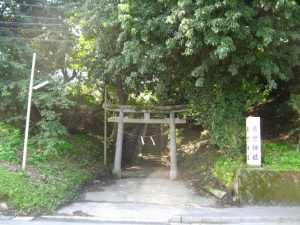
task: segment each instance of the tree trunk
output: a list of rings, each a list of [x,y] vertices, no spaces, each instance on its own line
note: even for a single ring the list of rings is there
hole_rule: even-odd
[[[116,79],[116,85],[117,93],[119,100],[119,104],[122,105],[126,105],[128,98],[128,94],[125,89],[124,86],[124,81],[121,76],[118,76]],[[117,131],[117,123],[115,123],[113,128],[112,133],[110,137],[113,141],[114,142],[116,141]]]
[[[128,94],[125,89],[124,86],[124,80],[120,77],[122,76],[118,76],[116,80],[116,84],[118,99],[119,97],[119,104],[124,105],[126,105],[128,98]]]

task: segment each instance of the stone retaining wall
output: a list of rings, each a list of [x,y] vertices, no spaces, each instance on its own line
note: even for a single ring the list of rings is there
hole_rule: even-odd
[[[234,189],[236,193],[239,197],[242,204],[249,204],[278,205],[300,205],[300,171],[291,171],[287,172],[283,171],[278,171],[260,168],[244,168],[238,170],[235,178],[234,185]]]

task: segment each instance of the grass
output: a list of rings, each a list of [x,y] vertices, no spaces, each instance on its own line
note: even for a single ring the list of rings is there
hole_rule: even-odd
[[[296,144],[289,142],[274,143],[268,142],[264,142],[263,146],[263,163],[264,167],[271,169],[283,171],[296,171],[300,170],[300,154],[297,150],[297,144]]]
[[[74,167],[70,165],[64,165],[64,172],[57,176],[57,168],[53,168],[51,172],[47,171],[48,178],[42,183],[38,183],[35,181],[30,179],[26,172],[16,171],[8,171],[2,168],[0,170],[1,183],[0,188],[0,198],[5,200],[22,214],[31,214],[36,215],[54,210],[59,206],[68,202],[75,198],[77,192],[82,186],[85,183],[91,178],[88,172],[82,170],[79,171]],[[42,176],[45,174],[40,174],[38,175]],[[50,178],[50,173],[53,176]]]
[[[23,172],[20,167],[21,160],[19,155],[22,148],[22,135],[18,130],[0,123],[0,201],[4,201],[14,208],[20,213],[26,215],[36,215],[52,211],[74,199],[86,183],[90,182],[93,178],[107,176],[110,172],[110,167],[104,167],[101,160],[103,158],[101,149],[102,143],[99,137],[95,137],[87,135],[71,135],[63,137],[58,147],[52,151],[43,152],[40,146],[30,145],[29,150],[27,170]]]
[[[298,145],[290,142],[275,143],[264,141],[262,147],[262,152],[263,156],[262,161],[262,166],[267,169],[270,169],[278,171],[300,171],[300,153],[296,151]],[[234,177],[238,168],[247,167],[245,160],[245,156],[242,156],[237,159],[233,159],[229,157],[221,157],[216,163],[213,169],[213,176],[225,185],[228,189],[232,188]]]

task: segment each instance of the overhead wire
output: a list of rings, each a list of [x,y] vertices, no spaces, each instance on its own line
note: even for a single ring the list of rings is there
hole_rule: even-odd
[[[4,21],[0,21],[0,24],[7,24],[22,25],[32,25],[47,26],[64,26],[66,27],[67,25],[60,23],[51,23],[53,24],[49,23],[34,23],[20,22]]]
[[[63,21],[63,20],[62,18],[48,17],[33,16],[23,15],[17,15],[13,14],[8,16],[6,16],[10,18],[11,17],[26,18],[38,19],[47,20],[52,20]]]
[[[66,39],[50,39],[34,38],[27,38],[21,37],[5,36],[0,36],[0,39],[4,39],[19,40],[35,40],[39,41],[52,42],[57,42],[70,43],[74,43],[75,41],[76,40]]]
[[[37,31],[44,32],[49,31],[58,32],[62,32],[65,30],[62,30],[52,29],[56,27],[62,28],[69,27],[65,24],[61,23],[52,23],[50,21],[63,21],[63,18],[47,17],[38,16],[24,15],[11,15],[12,17],[27,18],[43,20],[49,20],[49,21],[50,23],[42,22],[44,23],[36,22],[31,22],[9,21],[0,21],[0,24],[8,26],[23,26],[21,27],[1,27],[0,25],[0,29],[5,30],[10,30]],[[13,6],[17,6],[15,7],[22,6],[33,7],[49,9],[70,9],[70,5],[76,6],[80,4],[79,2],[70,4],[65,4],[58,6],[49,5],[41,4],[42,5],[36,4],[16,3],[10,2],[12,3],[4,3],[6,7]],[[46,42],[53,42],[70,43],[74,43],[75,41],[76,40],[66,39],[51,39],[53,38],[45,39],[36,37],[36,38],[23,37],[11,36],[0,36],[0,39],[13,40],[34,40]],[[33,28],[29,28],[25,26],[36,26],[43,27],[43,29]]]
[[[49,31],[58,32],[63,32],[63,30],[52,29],[58,27],[62,28],[67,27],[67,25],[60,23],[48,23],[42,22],[44,23],[36,22],[31,22],[9,21],[0,21],[0,24],[8,26],[23,26],[21,27],[1,27],[0,25],[0,30],[11,30],[28,31],[45,32]],[[67,39],[57,39],[49,38],[47,39],[35,37],[32,38],[28,37],[8,36],[0,36],[0,39],[7,40],[27,40],[29,41],[34,40],[46,42],[67,43],[73,43],[74,41],[75,40]],[[63,21],[61,18],[47,17],[29,16],[25,15],[13,15],[11,16],[23,18],[40,19],[45,19],[57,21]],[[43,29],[31,28],[25,27],[27,26],[34,26],[43,27]],[[34,5],[28,4],[17,3],[17,4],[22,5],[32,6]]]
[[[48,4],[49,5],[45,4],[41,4],[41,5],[35,4],[19,3],[9,4],[7,5],[14,6],[21,6],[34,7],[38,8],[53,9],[70,9],[70,6],[79,6],[84,4],[84,2],[79,2],[75,3],[63,4],[59,6],[55,6]],[[94,4],[89,4],[89,6],[94,7],[92,6],[97,7],[100,5]]]
[[[61,6],[53,6],[44,4],[42,5],[33,4],[21,3],[15,3],[13,4],[9,4],[7,5],[14,6],[22,6],[33,7],[42,8],[57,9],[69,9],[69,6],[71,5],[67,5],[65,4]],[[76,2],[75,4],[77,4]],[[74,3],[73,4],[74,6]]]
[[[25,28],[19,28],[5,27],[1,27],[0,25],[0,31],[1,29],[4,30],[9,30],[24,31],[35,31],[40,32],[38,31],[42,32],[49,31],[58,32],[62,32],[66,30],[61,30],[45,29],[41,29]]]

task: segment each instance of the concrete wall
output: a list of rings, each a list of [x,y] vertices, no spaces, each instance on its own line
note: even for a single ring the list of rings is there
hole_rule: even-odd
[[[279,205],[300,205],[300,171],[277,171],[260,168],[244,168],[238,170],[235,179],[234,184],[234,188],[236,193],[239,197],[242,204],[248,204]]]

